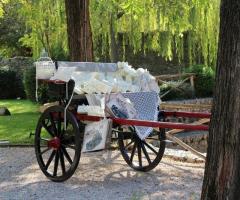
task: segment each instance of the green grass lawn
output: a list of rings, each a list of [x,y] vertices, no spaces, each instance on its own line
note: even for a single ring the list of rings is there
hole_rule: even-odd
[[[26,100],[0,100],[0,107],[2,106],[6,106],[10,111],[11,112],[11,116],[0,116],[0,140],[9,140],[11,145],[12,144],[33,144],[34,136],[32,136],[30,140],[29,136],[30,132],[34,133],[37,122],[40,115],[39,110],[38,112],[39,105],[30,101]]]

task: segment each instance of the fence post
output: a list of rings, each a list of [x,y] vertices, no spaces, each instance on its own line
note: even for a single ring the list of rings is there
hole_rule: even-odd
[[[191,75],[190,78],[190,83],[193,90],[193,94],[195,97],[195,92],[194,79],[194,75]]]

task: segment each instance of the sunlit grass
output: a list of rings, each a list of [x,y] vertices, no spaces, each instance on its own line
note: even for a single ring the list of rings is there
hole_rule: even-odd
[[[11,112],[11,116],[0,116],[0,140],[8,140],[12,144],[33,144],[33,142],[34,136],[32,136],[30,140],[29,136],[30,132],[34,133],[37,122],[40,115],[39,110],[38,112],[39,106],[39,105],[31,102],[27,100],[0,100],[0,107],[2,106],[6,106],[10,111]]]

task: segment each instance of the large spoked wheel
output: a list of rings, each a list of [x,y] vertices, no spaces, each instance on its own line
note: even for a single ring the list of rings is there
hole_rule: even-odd
[[[165,148],[165,130],[161,128],[160,132],[153,130],[151,134],[145,139],[141,140],[136,133],[134,127],[121,127],[118,132],[118,141],[120,150],[123,157],[129,166],[136,170],[145,172],[151,170],[157,166],[161,160],[163,156]]]
[[[78,165],[80,159],[83,137],[84,125],[78,123],[72,113],[68,111],[66,113],[66,131],[64,128],[64,107],[60,106],[53,106],[45,110],[45,111],[41,116],[38,122],[35,134],[35,151],[37,160],[41,170],[50,180],[58,182],[64,181],[71,177],[75,171]]]

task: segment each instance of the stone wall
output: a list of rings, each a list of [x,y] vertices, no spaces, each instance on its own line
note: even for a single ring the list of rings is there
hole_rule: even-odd
[[[6,68],[15,71],[20,78],[22,79],[23,77],[24,69],[28,68],[33,66],[33,59],[30,57],[25,57],[17,56],[19,57],[9,58],[4,58],[0,60],[0,68]]]
[[[212,104],[212,98],[203,98],[199,99],[191,99],[176,101],[166,101],[166,103],[171,104],[184,104],[182,105],[187,104],[203,105],[207,105]]]

